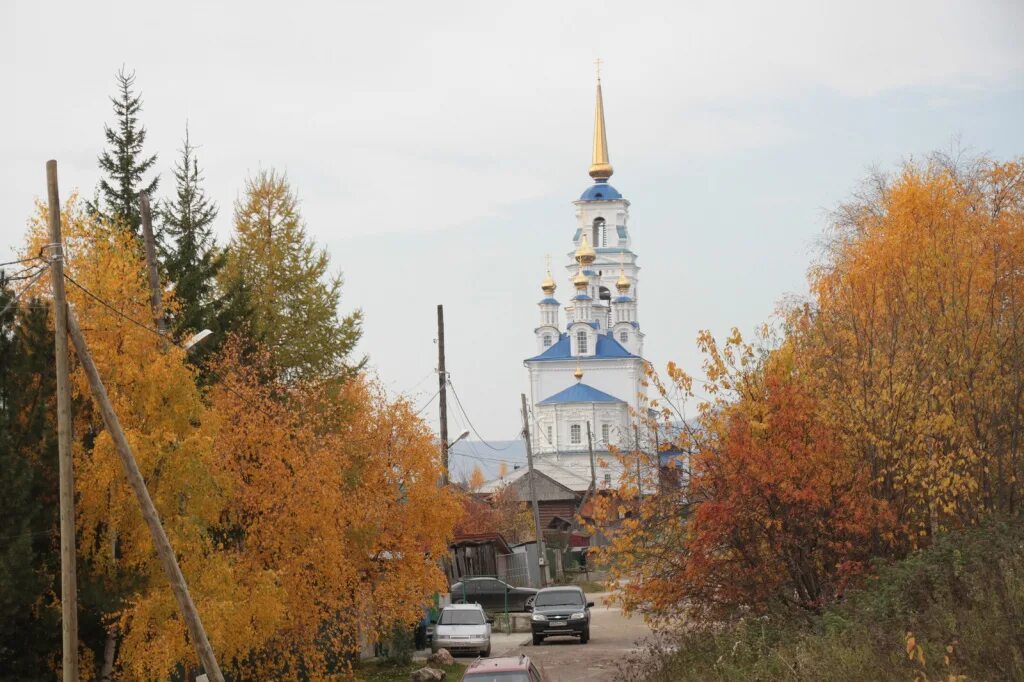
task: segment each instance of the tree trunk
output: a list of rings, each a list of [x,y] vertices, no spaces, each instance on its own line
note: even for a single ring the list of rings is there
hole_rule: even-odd
[[[119,632],[116,625],[111,625],[108,630],[104,648],[103,662],[100,674],[100,682],[112,682],[113,678],[113,668],[117,644],[119,636]]]

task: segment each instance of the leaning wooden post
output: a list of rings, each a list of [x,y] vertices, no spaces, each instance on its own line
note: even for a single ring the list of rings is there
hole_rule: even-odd
[[[158,513],[147,490],[146,485],[94,363],[73,311],[67,309],[68,327],[78,356],[89,382],[94,398],[100,409],[105,425],[111,436],[121,460],[129,482],[136,496],[149,529],[158,555],[200,660],[206,673],[213,682],[225,682],[175,556],[160,521]]]
[[[142,192],[140,196],[141,221],[143,232],[145,257],[147,265],[152,311],[158,330],[162,333],[166,333],[166,326],[163,313],[162,302],[155,245],[155,239],[152,224],[150,200],[147,193]]]
[[[56,160],[46,162],[48,205],[50,269],[54,306],[59,476],[62,629],[62,674],[64,682],[79,682],[78,654],[77,583],[74,498],[74,488],[68,346],[67,333],[66,298],[63,273],[63,251]]]

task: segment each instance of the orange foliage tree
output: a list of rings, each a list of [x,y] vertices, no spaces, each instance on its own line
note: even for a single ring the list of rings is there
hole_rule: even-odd
[[[814,609],[831,600],[871,556],[897,556],[947,529],[974,523],[988,514],[1019,511],[1024,383],[1024,164],[979,159],[958,163],[937,155],[925,164],[907,164],[895,178],[879,176],[835,214],[822,261],[810,272],[811,298],[782,307],[780,337],[765,339],[757,351],[735,333],[720,347],[706,331],[698,339],[706,358],[700,392],[686,373],[670,362],[666,379],[649,372],[656,394],[650,404],[673,441],[662,446],[680,452],[679,486],[665,486],[651,496],[659,464],[635,465],[642,453],[621,453],[625,472],[616,490],[597,500],[595,519],[611,542],[601,553],[615,576],[630,578],[622,596],[624,605],[657,621],[673,621],[686,614],[712,618],[782,602]],[[688,418],[683,407],[697,402],[697,418]]]
[[[252,646],[246,659],[234,662],[239,679],[319,679],[347,672],[360,647],[386,636],[396,624],[414,624],[432,593],[447,588],[439,562],[444,555],[459,506],[453,494],[437,485],[441,475],[439,455],[431,432],[406,401],[389,402],[380,386],[362,377],[340,384],[268,384],[260,374],[261,360],[241,359],[235,346],[230,346],[214,370],[222,378],[210,391],[212,404],[221,421],[215,448],[219,470],[230,482],[232,492],[220,526],[221,541],[249,576],[273,575],[275,618],[270,636]]]
[[[73,195],[62,212],[68,275],[83,288],[69,284],[67,293],[127,436],[223,669],[236,680],[336,679],[353,675],[351,664],[359,648],[417,620],[433,592],[447,588],[439,566],[459,508],[453,494],[439,487],[440,457],[431,431],[405,400],[389,401],[380,385],[366,376],[317,382],[280,380],[267,357],[242,340],[231,343],[212,369],[212,382],[202,394],[183,350],[165,342],[148,326],[152,319],[143,261],[135,237],[85,212]],[[196,666],[194,652],[108,433],[92,403],[86,377],[76,368],[73,378],[76,492],[82,607],[106,629],[106,641],[92,641],[84,628],[83,679],[92,679],[100,670],[126,680],[170,679]],[[48,240],[45,206],[31,221],[26,253],[34,254]]]

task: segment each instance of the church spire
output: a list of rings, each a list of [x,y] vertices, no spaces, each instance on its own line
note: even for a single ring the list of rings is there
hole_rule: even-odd
[[[597,77],[595,117],[593,139],[592,163],[589,170],[589,174],[596,182],[606,182],[614,172],[609,160],[605,126],[602,92],[600,76],[600,62],[599,58],[596,62],[598,68]]]

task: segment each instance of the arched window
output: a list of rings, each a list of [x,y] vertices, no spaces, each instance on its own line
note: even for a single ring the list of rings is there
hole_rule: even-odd
[[[570,427],[570,442],[573,444],[581,444],[582,440],[581,431],[581,426],[578,424],[572,424]]]
[[[609,444],[610,430],[610,426],[608,423],[604,423],[601,427],[602,440],[606,445]]]
[[[552,346],[552,338],[550,334],[543,334],[542,339],[542,345],[546,348]]]
[[[577,333],[577,354],[582,355],[588,353],[587,334],[585,330],[579,330]]]
[[[592,238],[592,244],[595,248],[599,246],[606,246],[606,238],[605,219],[598,217],[593,221]]]
[[[619,338],[620,342],[624,344],[628,342],[629,338],[628,331],[624,330],[623,329],[620,333]]]

